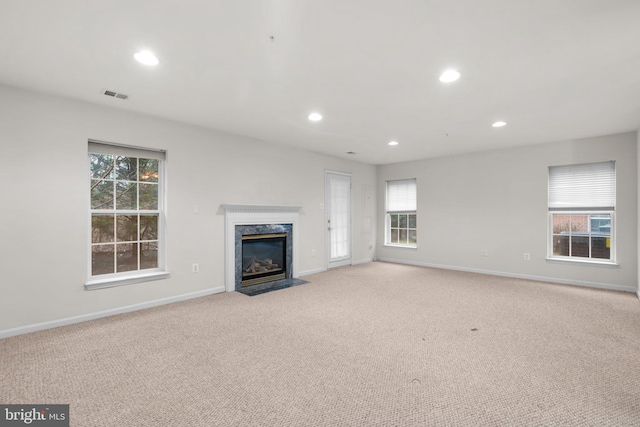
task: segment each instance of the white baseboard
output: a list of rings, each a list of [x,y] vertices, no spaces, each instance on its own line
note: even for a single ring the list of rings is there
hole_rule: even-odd
[[[325,267],[323,268],[322,268],[310,270],[305,271],[298,274],[298,277],[301,277],[319,273],[326,272],[327,270],[327,268]]]
[[[513,273],[462,267],[410,261],[400,259],[384,258],[377,258],[377,261],[387,262],[427,267],[468,272],[491,275],[538,281],[551,283],[566,284],[586,287],[635,293],[636,290],[640,299],[640,290],[634,287],[622,285],[618,285],[603,283],[574,280],[548,277]]]
[[[0,339],[58,327],[116,315],[145,309],[173,303],[220,293],[225,291],[224,286],[221,286],[191,293],[135,304],[117,308],[71,317],[8,329],[4,330],[0,330]]]
[[[352,262],[352,265],[357,265],[366,264],[374,261],[374,260],[370,258],[371,259],[365,259]]]
[[[311,270],[309,270],[299,273],[298,277],[308,276],[309,275],[320,273],[328,271],[328,270],[325,266],[324,268],[320,268]],[[363,259],[365,260],[352,261],[351,265],[357,265],[369,263],[375,261],[372,259]]]

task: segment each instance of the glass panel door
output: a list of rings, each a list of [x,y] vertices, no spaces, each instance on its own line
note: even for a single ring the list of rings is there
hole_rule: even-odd
[[[326,177],[326,202],[328,241],[328,268],[351,264],[351,175],[327,172]]]

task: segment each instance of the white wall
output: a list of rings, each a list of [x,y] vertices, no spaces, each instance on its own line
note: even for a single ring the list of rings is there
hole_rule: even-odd
[[[529,277],[544,278],[569,283],[586,284],[624,290],[636,289],[638,282],[637,268],[638,262],[637,232],[638,228],[637,182],[637,133],[629,133],[525,147],[378,166],[378,239],[377,257],[427,265],[448,266],[453,268]],[[617,187],[616,226],[618,268],[547,261],[547,218],[548,166],[603,161],[616,160]],[[417,178],[418,196],[418,249],[384,247],[384,218],[385,180]],[[489,257],[480,257],[480,250],[488,249]],[[531,253],[531,261],[524,261],[524,252]]]
[[[1,273],[0,334],[6,330],[145,303],[156,300],[224,288],[224,218],[219,208],[221,204],[268,204],[301,205],[300,273],[326,268],[324,200],[324,172],[329,170],[353,173],[354,203],[354,263],[376,257],[424,264],[628,288],[638,288],[638,198],[639,132],[375,167],[105,107],[40,94],[0,85],[0,146],[0,199],[2,203],[0,226],[0,268]],[[88,139],[168,150],[167,171],[167,264],[171,279],[93,291],[83,290],[87,275],[89,239],[87,149]],[[551,165],[599,161],[617,160],[617,244],[619,269],[547,262],[547,167]],[[383,214],[385,180],[413,177],[418,180],[419,248],[415,250],[385,247]],[[193,262],[199,262],[201,273],[190,273]],[[288,166],[271,168],[271,161],[284,161]],[[192,204],[199,204],[200,214],[192,214]],[[480,249],[488,249],[490,257],[480,257]],[[531,252],[531,261],[523,261],[523,252]],[[366,203],[365,193],[374,200]]]
[[[369,249],[369,242],[376,242],[375,225],[367,232],[361,227],[362,217],[376,214],[364,213],[363,188],[375,188],[376,167],[331,157],[118,110],[35,93],[0,85],[0,142],[2,149],[0,173],[2,209],[0,225],[0,260],[1,264],[0,331],[208,290],[224,287],[224,217],[219,208],[221,204],[303,205],[300,220],[300,274],[326,268],[324,211],[319,208],[324,202],[324,170],[353,173],[354,217],[354,262],[373,259],[375,249]],[[92,291],[83,290],[87,278],[89,229],[87,139],[167,150],[167,267],[171,274],[170,279]],[[191,273],[191,263],[200,263],[200,273]],[[193,204],[199,204],[199,215],[192,214]],[[311,257],[312,248],[318,253]]]

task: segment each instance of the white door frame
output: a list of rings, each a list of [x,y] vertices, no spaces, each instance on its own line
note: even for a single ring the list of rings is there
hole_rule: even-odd
[[[329,170],[325,170],[325,209],[324,228],[326,235],[325,241],[326,243],[326,251],[327,269],[348,265],[352,265],[353,253],[353,181],[352,174],[348,173]],[[331,204],[329,188],[329,175],[339,175],[349,177],[350,182],[349,197],[350,201],[349,206],[349,256],[347,258],[332,262],[331,259],[331,237],[328,229],[329,227],[329,219],[331,208]]]

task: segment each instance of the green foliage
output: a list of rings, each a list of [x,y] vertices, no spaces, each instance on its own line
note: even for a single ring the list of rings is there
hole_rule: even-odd
[[[98,154],[90,154],[91,204],[91,210],[105,212],[92,214],[92,275],[110,274],[114,272],[114,261],[116,266],[115,272],[129,271],[137,269],[139,256],[141,269],[158,267],[158,214],[144,214],[144,210],[157,210],[159,195],[158,181],[159,161],[154,159],[145,159],[133,157]],[[124,215],[116,213],[123,210],[138,211],[134,214]]]

